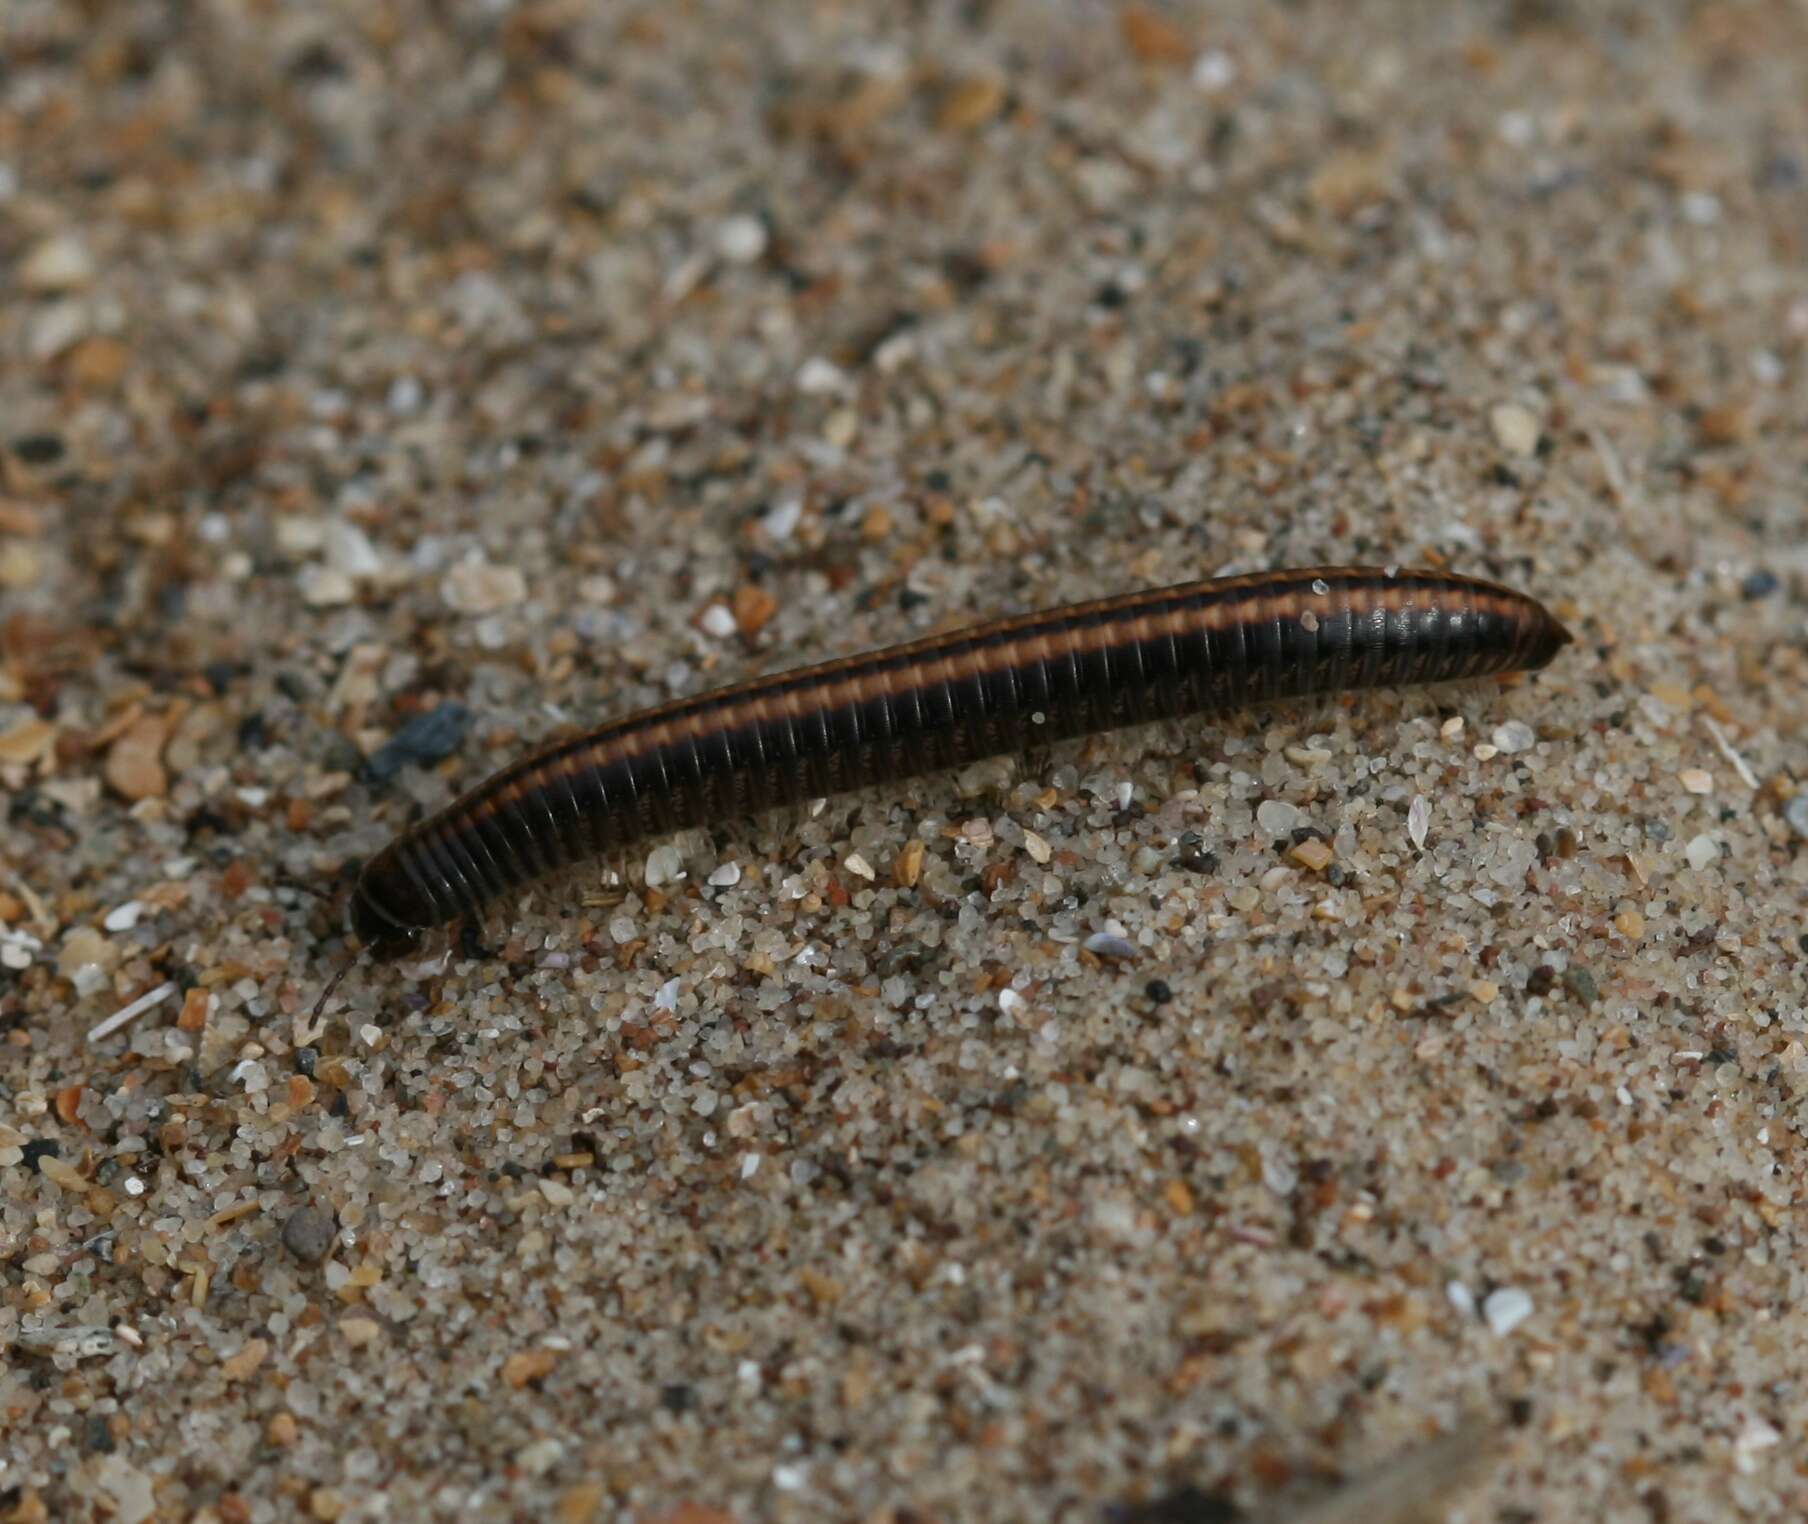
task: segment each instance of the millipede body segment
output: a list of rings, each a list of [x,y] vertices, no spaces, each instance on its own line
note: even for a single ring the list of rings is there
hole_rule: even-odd
[[[560,867],[652,835],[942,769],[1064,738],[1171,717],[1365,688],[1440,682],[1544,667],[1571,636],[1539,602],[1487,581],[1429,571],[1326,567],[1214,579],[1015,617],[771,676],[639,712],[536,750],[397,837],[364,866],[351,900],[351,929],[375,957],[401,956],[430,928],[480,911],[487,902]]]

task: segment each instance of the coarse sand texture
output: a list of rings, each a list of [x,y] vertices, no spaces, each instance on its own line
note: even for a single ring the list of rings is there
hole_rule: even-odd
[[[0,2],[0,1524],[251,1524],[1169,1521],[1681,1524],[1808,1517],[1808,1014],[1808,10],[1791,0],[1294,3],[361,0]],[[396,963],[356,963],[326,1003],[357,867],[407,826],[562,729],[975,621],[1216,575],[1345,564],[1479,575],[1539,598],[1576,639],[1536,674],[1160,723],[687,831],[534,884]]]

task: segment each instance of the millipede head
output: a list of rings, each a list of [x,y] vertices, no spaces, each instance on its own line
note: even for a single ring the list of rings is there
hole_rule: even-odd
[[[347,908],[350,929],[371,958],[387,962],[410,954],[417,950],[426,931],[439,919],[400,866],[394,845],[363,865]]]
[[[409,955],[420,947],[426,928],[404,925],[392,918],[360,885],[350,901],[348,919],[351,931],[368,955],[376,961],[392,961]]]

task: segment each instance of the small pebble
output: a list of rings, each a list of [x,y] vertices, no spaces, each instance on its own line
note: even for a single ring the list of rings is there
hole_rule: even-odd
[[[550,1436],[535,1441],[523,1447],[515,1453],[514,1462],[522,1473],[531,1477],[541,1477],[551,1470],[563,1456],[565,1447],[561,1441]]]
[[[1270,799],[1262,802],[1258,807],[1256,813],[1257,824],[1264,833],[1271,837],[1282,837],[1290,834],[1301,818],[1301,812],[1293,805],[1283,801]]]
[[[333,1247],[337,1232],[337,1226],[332,1216],[312,1206],[302,1206],[291,1213],[284,1223],[281,1234],[284,1245],[295,1257],[305,1263],[317,1263],[324,1259]]]
[[[737,626],[734,614],[725,603],[716,602],[711,604],[704,612],[699,622],[704,632],[714,638],[723,639],[733,636],[736,632]]]
[[[66,453],[66,446],[61,436],[53,433],[35,433],[18,437],[12,444],[13,451],[23,463],[33,466],[51,465],[62,459]]]
[[[1697,871],[1705,870],[1719,858],[1719,848],[1714,838],[1705,832],[1691,838],[1685,847],[1685,858],[1691,868]]]
[[[1137,948],[1123,937],[1102,933],[1097,933],[1088,937],[1083,944],[1087,951],[1101,958],[1120,960],[1133,959],[1137,954]]]
[[[1695,795],[1706,795],[1713,792],[1714,782],[1712,774],[1702,768],[1683,769],[1677,776],[1686,792]]]
[[[1535,744],[1536,736],[1531,727],[1523,721],[1511,720],[1498,725],[1492,732],[1491,739],[1498,752],[1510,755],[1526,751]]]
[[[1536,418],[1527,408],[1515,403],[1499,403],[1492,408],[1489,415],[1490,424],[1498,444],[1509,454],[1528,458],[1536,452],[1540,438],[1540,428]]]
[[[716,867],[708,876],[708,884],[715,887],[731,887],[739,883],[742,877],[742,869],[737,862],[727,862]]]
[[[1223,91],[1235,80],[1237,72],[1235,62],[1228,53],[1220,49],[1206,49],[1199,54],[1195,61],[1191,77],[1193,87],[1204,93],[1213,94]]]
[[[1008,90],[1004,81],[994,74],[987,73],[968,77],[954,84],[943,99],[936,118],[936,126],[945,131],[970,131],[984,125],[996,115],[1008,98]]]
[[[1482,1304],[1482,1314],[1490,1329],[1498,1337],[1504,1337],[1511,1333],[1533,1314],[1534,1304],[1528,1293],[1518,1287],[1506,1286],[1493,1291]]]
[[[1746,601],[1758,601],[1773,595],[1781,585],[1777,575],[1768,569],[1759,569],[1746,576],[1741,585],[1741,594]]]
[[[1749,1418],[1734,1442],[1733,1450],[1735,1466],[1743,1475],[1750,1475],[1758,1469],[1757,1456],[1781,1443],[1784,1436],[1780,1431],[1760,1417],[1754,1416]]]
[[[16,277],[23,290],[39,294],[57,294],[83,289],[93,281],[96,267],[92,257],[82,242],[71,234],[52,236],[37,244],[24,255],[16,269]]]
[[[383,559],[370,539],[360,527],[345,520],[333,520],[327,527],[324,546],[328,567],[352,579],[376,577],[385,569]]]
[[[367,759],[360,772],[366,781],[380,785],[389,782],[406,766],[430,767],[455,754],[463,744],[470,730],[471,718],[469,710],[461,703],[450,701],[437,705],[434,709],[411,717],[394,736]]]
[[[747,584],[736,590],[733,599],[733,612],[736,625],[743,637],[750,638],[757,634],[778,610],[777,601],[764,589],[752,584]],[[796,525],[794,519],[785,526],[783,533],[786,537]]]
[[[749,264],[761,258],[768,246],[769,236],[764,222],[758,216],[743,214],[725,218],[716,231],[716,246],[718,254],[728,262],[736,264]]]
[[[918,839],[914,839],[905,845],[893,862],[893,881],[900,887],[908,888],[915,887],[920,878],[926,851],[925,843]]]
[[[682,852],[672,844],[661,844],[649,853],[645,863],[644,876],[646,884],[650,887],[657,887],[682,879],[684,875]]]
[[[23,588],[33,586],[45,573],[45,564],[37,548],[18,541],[0,542],[0,587]]]
[[[356,594],[355,584],[346,573],[330,566],[309,566],[301,572],[300,583],[303,600],[310,606],[320,608],[340,607],[352,602]]]
[[[255,1373],[268,1357],[271,1347],[266,1339],[252,1338],[242,1345],[238,1351],[222,1360],[219,1367],[222,1377],[229,1382],[244,1381]]]
[[[167,731],[166,721],[160,716],[145,714],[115,740],[109,751],[104,770],[106,780],[116,792],[131,801],[161,796],[167,791],[168,780],[160,759]]]
[[[0,763],[24,766],[34,763],[53,753],[59,732],[53,724],[34,718],[20,723],[0,735]]]
[[[1409,806],[1407,818],[1407,827],[1409,838],[1417,849],[1423,850],[1428,837],[1430,811],[1428,802],[1423,795],[1415,795]]]
[[[109,932],[123,932],[131,930],[137,925],[146,907],[141,901],[133,900],[120,905],[106,915],[103,921],[103,928]]]
[[[1592,1005],[1599,999],[1599,989],[1597,979],[1585,968],[1571,967],[1564,972],[1562,981],[1565,988],[1584,1005]]]
[[[803,500],[796,496],[789,496],[774,504],[762,517],[761,523],[764,531],[775,542],[786,542],[796,530],[802,518]],[[739,612],[740,594],[737,594],[737,616]],[[761,589],[754,588],[750,591],[764,593]]]
[[[819,357],[813,357],[805,362],[796,375],[796,383],[799,390],[807,394],[831,394],[844,390],[847,383],[844,373],[830,361]]]
[[[1784,818],[1798,837],[1808,840],[1808,790],[1804,790],[1792,796],[1785,805]]]
[[[348,1316],[340,1320],[339,1329],[348,1344],[354,1348],[362,1347],[375,1341],[381,1334],[381,1325],[372,1318],[361,1316]]]
[[[488,614],[516,605],[525,599],[527,590],[524,574],[516,567],[491,563],[479,557],[460,562],[446,574],[441,585],[441,593],[445,602],[456,611],[469,614]]]
[[[1289,854],[1293,860],[1313,871],[1322,872],[1334,861],[1334,853],[1328,843],[1316,837],[1312,837],[1293,846]]]

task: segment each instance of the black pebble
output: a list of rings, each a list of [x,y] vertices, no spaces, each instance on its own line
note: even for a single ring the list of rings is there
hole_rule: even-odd
[[[1157,1005],[1163,1005],[1171,1001],[1173,997],[1173,993],[1170,987],[1165,981],[1158,979],[1151,979],[1145,987],[1145,995],[1153,1003]]]
[[[261,711],[252,711],[240,721],[237,731],[237,739],[240,749],[246,751],[260,751],[268,747],[271,741],[268,724]]]
[[[1204,1491],[1190,1484],[1147,1501],[1128,1505],[1109,1506],[1103,1514],[1108,1524],[1238,1524],[1247,1517],[1231,1500],[1219,1494]]]
[[[1781,584],[1778,578],[1773,572],[1766,569],[1759,569],[1749,574],[1744,580],[1741,587],[1742,596],[1749,601],[1761,600],[1775,593]]]
[[[322,1261],[332,1248],[337,1231],[336,1223],[332,1215],[310,1206],[303,1206],[292,1212],[282,1227],[282,1242],[297,1259],[310,1264]]]
[[[407,765],[430,766],[454,754],[462,745],[470,729],[471,717],[467,707],[454,701],[440,704],[432,710],[411,719],[363,764],[362,774],[366,782],[377,784],[387,784]]]
[[[24,1144],[21,1149],[24,1165],[35,1173],[39,1171],[40,1160],[45,1157],[61,1158],[60,1144],[52,1139],[34,1139]]]
[[[65,452],[65,445],[60,436],[48,433],[21,436],[14,441],[13,448],[19,459],[30,465],[44,465],[53,463],[62,458]]]

